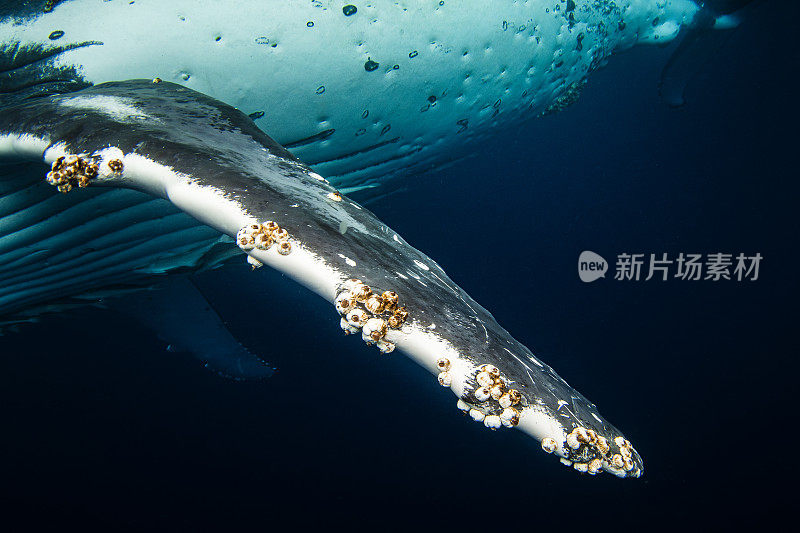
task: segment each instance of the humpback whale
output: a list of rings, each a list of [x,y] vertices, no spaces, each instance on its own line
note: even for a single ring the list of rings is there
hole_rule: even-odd
[[[0,9],[0,308],[0,319],[10,324],[142,285],[223,264],[243,251],[254,268],[269,264],[328,300],[343,329],[385,353],[401,350],[434,374],[439,384],[453,391],[459,408],[490,429],[519,428],[577,471],[595,474],[603,470],[621,477],[640,477],[643,462],[627,438],[599,414],[597,408],[503,329],[431,260],[343,193],[382,186],[385,178],[442,164],[471,152],[476,143],[505,125],[561,110],[576,99],[587,76],[616,52],[638,43],[666,43],[694,18],[699,6],[687,0],[659,2],[513,2],[490,8],[476,2],[415,2],[340,6],[330,2],[272,5],[266,18],[263,3],[241,2],[235,12],[221,13],[219,4],[71,0],[56,2],[12,2]],[[256,365],[251,371],[267,376],[272,369]],[[236,355],[238,364],[248,364],[247,353]],[[117,81],[141,76],[147,80]]]

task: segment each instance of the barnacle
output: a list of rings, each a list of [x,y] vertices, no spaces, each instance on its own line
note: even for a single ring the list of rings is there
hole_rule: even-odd
[[[98,174],[99,168],[98,164],[92,159],[87,159],[77,155],[71,154],[66,156],[62,156],[58,158],[52,163],[50,172],[46,175],[46,181],[51,185],[56,186],[59,191],[63,193],[69,193],[74,187],[84,188],[89,186],[92,179],[96,178]]]
[[[347,333],[354,333],[353,328],[361,329],[362,339],[368,344],[376,344],[379,350],[384,353],[389,353],[394,350],[395,344],[385,338],[390,329],[398,329],[409,314],[404,307],[399,309],[395,307],[399,299],[396,293],[392,291],[377,292],[360,280],[356,279],[349,279],[340,285],[339,291],[334,300],[334,305],[338,313],[343,317],[342,328]]]

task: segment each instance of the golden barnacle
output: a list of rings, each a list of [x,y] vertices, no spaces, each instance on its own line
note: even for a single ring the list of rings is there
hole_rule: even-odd
[[[445,372],[449,371],[451,364],[448,358],[443,357],[438,359],[436,363],[437,367],[440,371]]]
[[[114,173],[118,175],[122,173],[124,168],[123,162],[119,159],[113,159],[108,162],[108,166],[110,170]]]
[[[65,158],[64,156],[60,156],[52,163],[51,167],[51,171],[55,172],[62,168]]]
[[[625,463],[624,462],[622,456],[619,454],[614,454],[611,461],[612,466],[616,468],[621,469],[623,468]]]
[[[286,229],[282,228],[279,228],[271,233],[274,240],[279,242],[288,240],[289,236],[289,235]]]
[[[273,221],[267,221],[262,224],[262,225],[264,229],[268,232],[273,232],[279,229],[280,229],[279,225]]]
[[[546,437],[542,439],[541,444],[542,449],[547,453],[552,453],[556,450],[558,445],[556,440],[551,437]]]
[[[84,171],[85,176],[90,179],[96,178],[99,172],[99,167],[96,163],[92,163],[87,165]]]
[[[273,242],[272,238],[268,234],[264,233],[259,233],[255,235],[254,242],[255,247],[261,250],[267,250],[272,246]]]
[[[385,306],[385,310],[389,311],[393,311],[397,305],[399,298],[396,292],[392,291],[386,291],[380,296],[383,300]]]
[[[449,372],[444,371],[438,374],[438,381],[441,386],[446,387],[450,387],[452,383],[452,378]]]
[[[599,436],[596,444],[599,452],[604,455],[608,453],[610,449],[607,439],[605,437]]]
[[[401,324],[407,319],[408,315],[408,313],[405,306],[398,308],[394,310],[393,315]]]
[[[403,323],[397,318],[398,317],[392,316],[387,319],[387,321],[390,327],[395,329],[400,327]]]
[[[510,389],[508,392],[509,397],[512,405],[516,405],[520,403],[522,399],[522,395],[518,390],[514,389]]]
[[[602,466],[602,460],[599,458],[595,458],[588,463],[588,473],[593,475],[597,473],[601,470]]]
[[[495,366],[490,364],[485,364],[480,366],[480,371],[488,373],[493,379],[499,377],[500,373],[499,369]]]
[[[290,254],[292,250],[292,246],[290,242],[286,241],[282,241],[284,242],[280,242],[277,249],[278,253],[285,256]]]
[[[379,314],[383,312],[385,307],[385,304],[381,296],[375,295],[377,294],[373,294],[365,301],[365,306],[367,310],[374,314]]]
[[[59,185],[57,186],[58,191],[65,194],[71,191],[72,189],[72,185],[68,183],[63,183],[65,184]]]
[[[631,471],[634,467],[634,463],[632,459],[628,457],[623,457],[624,469],[627,471]]]
[[[162,79],[158,77],[157,77],[152,80],[153,85],[154,84],[158,84],[162,82]]]
[[[81,175],[77,177],[78,185],[81,188],[85,188],[89,186],[90,182],[89,178],[85,175]]]
[[[367,300],[372,294],[370,287],[364,284],[360,284],[356,288],[352,290],[354,297],[358,302],[363,303],[367,301]]]
[[[336,202],[340,202],[342,200],[342,196],[338,191],[336,192],[332,192],[327,194],[327,198],[328,198]]]

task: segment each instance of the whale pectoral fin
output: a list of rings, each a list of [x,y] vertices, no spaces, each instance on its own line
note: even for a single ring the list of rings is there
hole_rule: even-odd
[[[232,335],[217,312],[190,278],[182,276],[170,280],[152,290],[128,294],[123,297],[107,301],[108,306],[132,317],[153,331],[163,340],[169,344],[168,351],[188,352],[203,362],[206,367],[225,377],[237,380],[265,379],[274,374],[274,368],[240,344]]]
[[[718,16],[707,8],[698,12],[691,26],[663,69],[659,84],[659,93],[663,101],[671,107],[682,107],[685,103],[685,91],[689,83],[695,75],[717,55],[726,44],[733,32],[732,28],[723,27],[717,23]]]
[[[151,265],[159,265],[154,272],[185,273],[169,258],[194,257],[193,251],[218,244],[220,232],[231,238],[230,248],[254,267],[271,266],[324,298],[342,330],[387,354],[398,348],[431,372],[436,382],[456,395],[456,406],[488,429],[516,428],[533,437],[545,452],[559,455],[563,464],[590,475],[604,470],[620,477],[641,477],[643,460],[626,438],[590,402],[498,324],[492,315],[457,286],[433,259],[413,247],[361,205],[350,200],[261,131],[247,116],[230,106],[182,86],[156,80],[131,80],[101,84],[75,93],[39,98],[0,110],[0,158],[45,161],[50,170],[39,163],[40,187],[13,192],[4,199],[10,215],[0,218],[0,242],[14,258],[0,267],[0,315],[4,299],[17,309],[136,279]],[[215,361],[231,361],[230,354],[242,354],[221,326],[219,318],[196,292],[179,289],[139,306],[140,317],[175,343]],[[228,293],[254,295],[267,306],[271,299],[245,276]],[[244,368],[251,359],[235,356],[227,368]],[[143,211],[141,196],[161,199]],[[188,270],[202,268],[206,261],[190,260]],[[317,327],[310,320],[303,330],[313,336]],[[62,206],[63,198],[74,198],[74,204]],[[120,199],[101,191],[124,193]]]

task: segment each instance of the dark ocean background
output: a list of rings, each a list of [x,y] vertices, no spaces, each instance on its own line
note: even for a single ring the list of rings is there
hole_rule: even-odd
[[[757,6],[720,54],[689,85],[687,106],[673,111],[659,101],[657,86],[661,69],[674,48],[640,47],[617,57],[591,78],[579,102],[560,114],[510,128],[462,164],[405,180],[405,190],[368,205],[379,217],[434,259],[505,327],[591,400],[632,442],[645,460],[645,476],[638,480],[582,476],[541,451],[538,444],[518,431],[488,431],[456,410],[456,398],[425,371],[400,354],[384,357],[355,338],[342,336],[333,308],[275,272],[250,273],[245,266],[199,276],[235,334],[280,369],[266,382],[236,382],[218,377],[188,355],[165,351],[166,343],[121,315],[89,309],[51,318],[0,340],[0,521],[24,527],[76,525],[157,529],[281,529],[285,522],[387,526],[546,530],[557,528],[717,529],[756,524],[760,530],[793,510],[798,462],[794,437],[797,342],[798,257],[798,8],[795,2],[769,2]],[[593,250],[612,262],[618,253],[760,253],[764,257],[757,282],[615,281],[612,275],[587,285],[577,277],[577,257],[582,250]],[[240,280],[255,277],[264,288],[254,295],[239,295]]]

